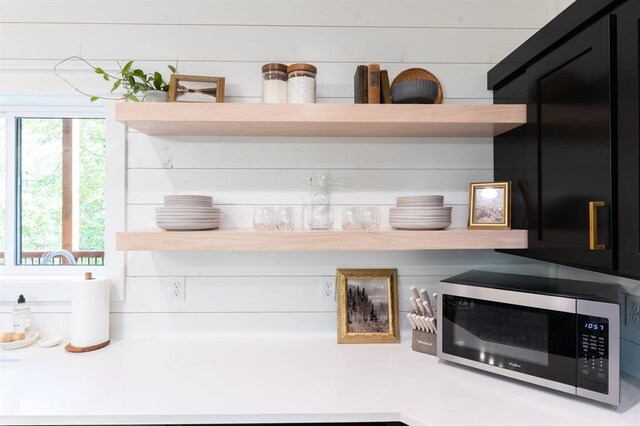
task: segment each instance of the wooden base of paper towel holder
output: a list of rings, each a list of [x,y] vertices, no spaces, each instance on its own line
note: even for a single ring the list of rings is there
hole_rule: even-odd
[[[106,342],[91,346],[87,347],[76,347],[74,346],[70,343],[65,346],[65,350],[69,352],[76,353],[80,353],[92,351],[100,349],[106,347],[110,342],[110,340],[106,341]]]

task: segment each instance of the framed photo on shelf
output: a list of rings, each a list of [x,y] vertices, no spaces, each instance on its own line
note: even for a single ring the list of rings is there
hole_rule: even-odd
[[[174,74],[170,77],[168,102],[175,102],[212,103],[224,103],[224,91],[225,77],[211,77]]]
[[[397,290],[397,271],[393,269],[337,269],[338,306],[338,343],[396,343],[400,342]]]
[[[471,183],[469,191],[470,193],[468,229],[510,229],[511,225],[510,220],[511,187],[510,182],[487,182],[485,183]]]

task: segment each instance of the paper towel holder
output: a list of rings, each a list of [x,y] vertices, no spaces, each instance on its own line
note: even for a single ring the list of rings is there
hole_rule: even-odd
[[[110,339],[105,342],[99,344],[86,347],[78,347],[74,346],[69,342],[65,347],[65,351],[73,353],[81,353],[88,352],[100,349],[105,347],[110,344]],[[84,276],[85,280],[90,280],[94,279],[92,276],[92,272],[85,272]]]

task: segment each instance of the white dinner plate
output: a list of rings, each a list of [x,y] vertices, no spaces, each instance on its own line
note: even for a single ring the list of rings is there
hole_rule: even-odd
[[[156,209],[156,214],[195,214],[193,213],[202,214],[218,214],[222,211],[218,208],[208,207],[186,207],[174,208],[160,207]]]
[[[214,206],[210,203],[165,203],[163,207],[166,208],[211,208]]]
[[[401,212],[405,213],[409,212],[414,213],[426,213],[444,211],[451,211],[452,207],[389,207],[389,211],[396,212]]]
[[[218,220],[187,220],[183,221],[177,220],[158,220],[155,224],[168,225],[176,224],[181,225],[186,225],[190,224],[199,225],[216,225],[221,222]]]
[[[402,216],[418,217],[423,216],[449,216],[451,215],[451,211],[446,211],[424,212],[403,212],[391,211],[389,215]]]
[[[174,231],[187,230],[208,230],[217,229],[220,225],[208,225],[186,224],[181,225],[177,224],[170,225],[161,225],[163,226],[158,225],[159,228],[169,231],[176,230]]]
[[[443,202],[425,203],[406,203],[398,202],[395,207],[443,207]]]
[[[156,219],[220,219],[220,214],[156,214]]]
[[[187,200],[207,202],[212,202],[214,197],[210,196],[196,195],[183,194],[185,195],[165,195],[164,198],[165,202],[168,201],[178,201]]]
[[[396,229],[415,230],[437,230],[444,229],[450,226],[451,222],[446,222],[425,224],[399,223],[391,222],[390,224],[392,228]]]

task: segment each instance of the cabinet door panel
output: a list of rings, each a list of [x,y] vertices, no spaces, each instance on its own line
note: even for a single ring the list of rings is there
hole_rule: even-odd
[[[608,207],[599,209],[598,243],[608,245],[606,250],[589,250],[590,221],[589,216],[589,201],[603,201],[610,207],[612,200],[612,146],[611,104],[610,45],[611,24],[608,17],[581,32],[548,54],[528,69],[528,117],[533,141],[529,144],[531,157],[537,159],[537,169],[529,185],[529,195],[535,217],[529,219],[529,245],[534,257],[552,261],[603,270],[610,270],[615,267],[611,244],[614,236]]]
[[[640,85],[639,81],[640,67],[640,3],[636,1],[626,3],[616,11],[618,33],[617,42],[617,65],[618,99],[617,111],[618,119],[618,162],[619,166],[618,199],[619,270],[620,274],[636,277],[640,277],[640,153],[639,145],[640,137]]]

